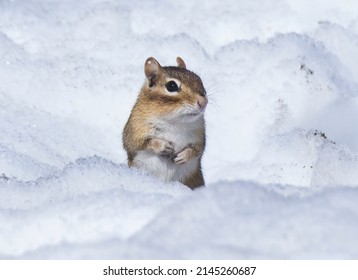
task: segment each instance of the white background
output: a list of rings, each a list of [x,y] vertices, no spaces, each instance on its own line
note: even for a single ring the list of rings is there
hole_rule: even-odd
[[[0,276],[8,280],[29,278],[29,275],[39,280],[45,280],[50,278],[55,280],[84,278],[89,280],[108,279],[216,279],[251,279],[255,280],[268,279],[291,279],[295,280],[306,279],[338,279],[352,280],[357,279],[357,261],[248,261],[150,261],[145,261],[1,261],[5,266],[1,269]],[[114,268],[143,269],[144,267],[151,269],[163,268],[164,273],[167,269],[184,268],[188,271],[188,276],[148,276],[110,275],[104,276],[102,270],[109,267]],[[254,274],[241,276],[237,275],[196,275],[198,267],[237,267],[256,267]]]

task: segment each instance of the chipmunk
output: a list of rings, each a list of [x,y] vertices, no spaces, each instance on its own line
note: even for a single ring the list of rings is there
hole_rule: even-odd
[[[177,57],[177,66],[170,66],[162,67],[155,58],[151,57],[145,61],[144,69],[146,80],[141,90],[123,131],[123,146],[127,153],[129,167],[137,167],[143,169],[165,181],[178,181],[193,189],[204,185],[204,180],[201,168],[201,160],[205,146],[205,129],[204,112],[208,102],[206,91],[199,76],[186,69],[186,65],[182,58]]]

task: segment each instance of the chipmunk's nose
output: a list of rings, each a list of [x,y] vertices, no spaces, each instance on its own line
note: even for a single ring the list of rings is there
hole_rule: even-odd
[[[208,101],[208,99],[204,96],[199,96],[197,102],[198,105],[201,111],[204,111],[207,105]]]

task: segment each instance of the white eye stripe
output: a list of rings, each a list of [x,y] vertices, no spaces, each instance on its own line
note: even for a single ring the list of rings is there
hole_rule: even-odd
[[[178,95],[180,90],[181,85],[180,81],[174,78],[167,78],[166,80],[165,89],[165,93],[172,96]],[[174,84],[170,82],[174,82],[176,84]]]

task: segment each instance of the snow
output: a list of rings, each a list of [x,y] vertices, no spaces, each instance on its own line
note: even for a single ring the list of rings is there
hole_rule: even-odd
[[[356,127],[358,120],[358,5],[355,1],[291,0],[238,1],[222,0],[177,1],[51,0],[5,0],[0,2],[0,258],[7,259],[356,259],[358,255],[356,237],[358,233],[358,131]],[[206,111],[207,131],[207,148],[202,161],[207,187],[193,191],[177,182],[164,183],[141,171],[126,167],[126,155],[121,143],[121,133],[144,79],[143,64],[152,55],[163,65],[175,65],[176,56],[182,57],[188,68],[200,75],[209,94],[210,102]]]

